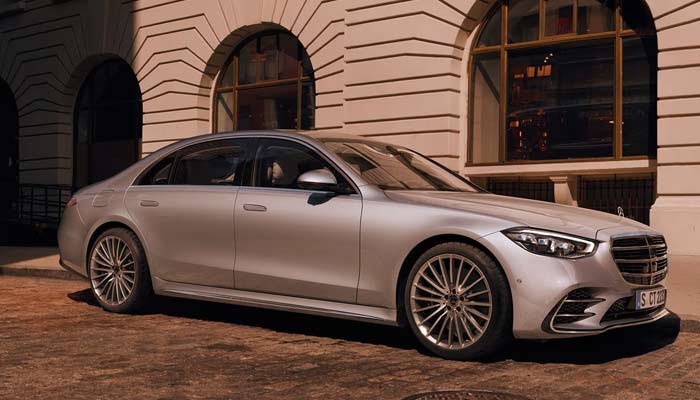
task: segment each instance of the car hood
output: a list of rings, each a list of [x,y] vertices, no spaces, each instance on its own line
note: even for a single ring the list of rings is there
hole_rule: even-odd
[[[555,231],[590,238],[595,238],[600,230],[616,227],[627,227],[634,231],[649,230],[648,226],[629,219],[606,213],[583,208],[552,203],[484,193],[466,193],[426,191],[385,191],[386,195],[394,201],[414,203],[465,211],[489,216],[510,222],[515,226],[525,226]]]

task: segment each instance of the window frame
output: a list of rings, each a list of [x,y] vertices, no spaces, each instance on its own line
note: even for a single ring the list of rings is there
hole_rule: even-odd
[[[651,25],[652,32],[638,32],[631,28],[625,29],[622,9],[624,0],[613,0],[615,30],[605,32],[578,34],[578,10],[579,0],[573,0],[572,33],[547,36],[545,32],[546,17],[545,10],[546,0],[539,0],[538,40],[513,43],[508,43],[508,0],[497,0],[482,22],[471,44],[468,65],[469,79],[468,98],[467,155],[466,166],[485,166],[600,161],[645,160],[655,159],[654,155],[641,155],[625,156],[622,151],[623,143],[623,122],[624,114],[623,93],[624,87],[623,74],[623,38],[656,36],[655,26]],[[603,39],[614,39],[614,59],[613,153],[612,157],[586,157],[545,160],[507,160],[507,113],[508,91],[508,52],[532,49],[540,49],[550,46],[578,43],[593,42]],[[499,60],[500,87],[498,133],[499,131],[498,162],[474,162],[474,106],[476,71],[475,55],[496,55]],[[501,10],[501,34],[500,45],[477,47],[487,22]],[[644,13],[648,14],[648,9],[644,9]]]
[[[268,146],[270,142],[285,142],[302,147],[316,156],[323,161],[328,164],[336,178],[341,177],[346,181],[351,191],[345,192],[337,192],[338,195],[359,195],[360,192],[355,182],[332,160],[316,148],[300,141],[284,137],[265,136],[259,138],[253,146],[254,150],[252,160],[248,165],[249,169],[247,176],[249,178],[250,186],[258,189],[292,191],[308,193],[318,193],[323,191],[294,188],[281,188],[262,186],[259,181],[259,174],[261,160],[260,156],[263,149]]]
[[[218,98],[220,94],[230,94],[232,99],[232,131],[238,131],[238,96],[239,90],[253,89],[269,87],[282,87],[287,85],[296,84],[297,91],[296,130],[301,130],[302,116],[303,87],[305,83],[312,83],[313,97],[315,97],[315,80],[312,67],[310,75],[304,75],[304,61],[307,60],[311,66],[310,57],[300,40],[294,35],[288,31],[276,29],[277,30],[267,30],[256,33],[246,38],[237,45],[228,57],[219,71],[211,103],[212,109],[212,124],[213,132],[219,133],[219,121]],[[256,71],[256,83],[239,84],[239,55],[241,50],[252,41],[256,41],[258,48],[262,37],[276,35],[278,56],[277,61],[277,67],[279,72],[279,50],[281,34],[292,36],[297,42],[298,48],[297,76],[293,78],[270,80],[260,80],[260,69]],[[228,86],[222,85],[222,80],[229,68],[232,68],[233,84]]]
[[[171,187],[194,186],[202,186],[239,187],[250,186],[250,173],[251,169],[250,164],[253,159],[252,155],[252,151],[257,144],[258,139],[254,137],[244,137],[218,138],[190,144],[184,147],[174,150],[155,161],[142,171],[131,186],[138,186],[161,187],[166,186]],[[229,141],[244,141],[244,151],[243,164],[241,172],[241,180],[238,184],[226,185],[203,185],[181,184],[173,184],[174,176],[178,165],[182,156],[189,154],[197,150],[198,147],[209,146],[218,142],[226,142]],[[167,184],[156,185],[143,183],[143,180],[157,167],[164,161],[169,159],[172,162],[168,176],[168,180]]]

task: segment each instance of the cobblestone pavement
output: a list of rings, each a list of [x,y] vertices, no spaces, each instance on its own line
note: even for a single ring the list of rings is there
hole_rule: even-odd
[[[700,334],[679,332],[679,320],[672,316],[649,326],[609,332],[601,337],[549,342],[518,342],[499,360],[487,363],[445,361],[422,353],[412,339],[400,329],[346,321],[185,300],[159,300],[146,315],[130,316],[106,313],[96,306],[85,282],[0,276],[0,399],[105,398],[169,399],[174,398],[290,399],[401,399],[412,394],[434,390],[474,389],[504,391],[537,399],[700,399]]]

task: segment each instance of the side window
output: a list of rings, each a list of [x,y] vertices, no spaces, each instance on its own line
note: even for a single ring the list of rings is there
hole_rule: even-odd
[[[181,151],[177,161],[173,177],[173,184],[178,185],[240,185],[244,168],[247,146],[250,141],[243,139],[233,139],[208,142],[196,145]]]
[[[169,182],[169,177],[172,167],[174,160],[174,156],[168,156],[154,165],[139,181],[138,185],[167,185]]]
[[[306,172],[318,169],[326,169],[332,172],[336,177],[339,189],[343,192],[350,193],[354,191],[345,178],[333,167],[314,151],[304,146],[290,141],[274,139],[270,140],[264,140],[258,150],[256,180],[257,186],[261,187],[295,189],[300,189],[297,183],[298,177]]]

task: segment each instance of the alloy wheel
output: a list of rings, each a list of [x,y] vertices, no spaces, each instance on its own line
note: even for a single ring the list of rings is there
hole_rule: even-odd
[[[411,283],[410,300],[410,311],[416,325],[423,336],[432,343],[443,348],[453,350],[463,349],[477,342],[486,330],[491,319],[493,304],[492,293],[487,280],[479,266],[467,258],[457,254],[442,254],[430,259],[422,265],[415,275]]]
[[[136,277],[136,268],[133,254],[127,243],[117,236],[105,236],[93,248],[90,260],[90,274],[93,290],[100,300],[111,305],[119,305],[124,303],[132,293]]]

